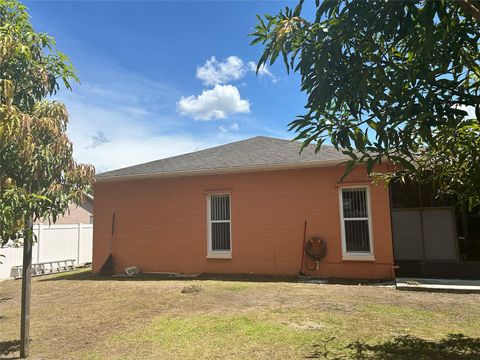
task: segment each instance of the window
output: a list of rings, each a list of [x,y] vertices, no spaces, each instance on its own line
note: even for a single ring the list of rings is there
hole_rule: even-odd
[[[212,194],[208,196],[208,257],[213,258],[231,258],[231,223],[230,200],[230,194]]]
[[[350,188],[340,188],[340,210],[343,257],[344,260],[373,260],[372,242],[370,218],[370,210],[369,189],[366,187],[354,187]]]

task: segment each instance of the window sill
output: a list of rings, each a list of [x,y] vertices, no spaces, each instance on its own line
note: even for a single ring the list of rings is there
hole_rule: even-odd
[[[361,254],[350,253],[346,254],[343,254],[342,259],[342,261],[375,261],[375,259],[373,254]]]
[[[207,259],[232,259],[232,255],[231,252],[208,252],[207,257]]]

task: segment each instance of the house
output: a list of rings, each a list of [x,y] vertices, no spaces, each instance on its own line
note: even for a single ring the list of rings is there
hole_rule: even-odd
[[[261,136],[221,146],[100,174],[95,185],[95,213],[93,259],[93,270],[98,271],[110,253],[114,256],[117,272],[130,265],[136,265],[146,272],[225,273],[296,275],[299,271],[319,277],[354,278],[392,278],[394,274],[402,276],[457,278],[478,278],[480,271],[480,208],[467,210],[455,207],[451,201],[436,198],[429,185],[411,184],[373,185],[364,168],[358,166],[343,182],[344,163],[348,158],[330,146],[323,146],[318,154],[309,146],[300,155],[300,143]],[[326,255],[315,264],[307,255],[302,268],[304,231],[307,239],[317,235],[326,245]],[[385,165],[376,170],[385,170]]]
[[[94,198],[92,195],[85,193],[83,204],[78,205],[70,202],[68,210],[63,216],[58,217],[55,223],[56,225],[69,224],[93,224],[93,210]],[[52,223],[52,220],[46,219],[42,221],[38,220],[34,224],[48,224]]]
[[[340,179],[345,169],[343,164],[348,158],[330,146],[323,146],[319,154],[309,147],[300,154],[300,143],[261,136],[217,147],[99,174],[95,186],[95,213],[93,259],[93,272],[99,271],[110,253],[114,256],[117,272],[128,266],[137,265],[145,272],[218,273],[297,275],[301,267],[305,226],[307,239],[315,235],[324,240],[328,252],[313,271],[302,270],[318,277],[355,278],[392,278],[394,265],[389,190],[384,186],[373,186],[364,168],[357,168],[341,183]]]

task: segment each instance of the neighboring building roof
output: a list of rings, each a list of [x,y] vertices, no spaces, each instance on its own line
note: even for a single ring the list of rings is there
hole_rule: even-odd
[[[97,181],[109,181],[117,179],[122,179],[144,177],[162,177],[214,173],[239,172],[258,170],[271,170],[276,169],[333,165],[340,164],[350,158],[338,151],[333,146],[322,145],[320,152],[315,153],[313,145],[307,147],[300,153],[301,143],[293,141],[260,136],[249,139],[186,154],[136,165],[103,173],[97,175]]]

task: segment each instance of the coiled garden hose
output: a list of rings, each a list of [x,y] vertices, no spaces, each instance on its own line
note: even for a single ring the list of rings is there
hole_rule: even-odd
[[[306,242],[305,247],[305,251],[310,258],[314,260],[316,265],[312,268],[309,267],[308,264],[305,264],[306,268],[310,271],[318,270],[320,260],[326,256],[327,252],[327,246],[324,240],[317,236],[311,236]]]

